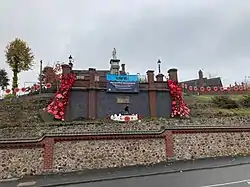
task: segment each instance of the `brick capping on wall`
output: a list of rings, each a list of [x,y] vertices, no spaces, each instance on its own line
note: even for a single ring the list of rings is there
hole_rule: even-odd
[[[163,130],[162,132],[156,133],[139,134],[137,131],[138,134],[112,134],[106,135],[108,134],[98,135],[86,135],[82,134],[76,135],[69,134],[59,135],[51,135],[53,134],[43,136],[43,137],[36,140],[28,140],[10,141],[6,140],[4,141],[0,141],[0,149],[5,149],[40,148],[44,148],[44,166],[43,164],[44,171],[49,171],[53,168],[53,164],[54,144],[57,142],[69,141],[100,140],[111,140],[134,139],[165,139],[165,145],[166,159],[170,159],[174,156],[173,143],[173,138],[174,134],[178,134],[201,133],[224,133],[229,132],[227,133],[240,132],[250,132],[250,127],[229,127],[231,128],[219,127],[210,128],[196,127],[197,128],[191,127],[184,127],[181,129],[173,129],[175,128]]]

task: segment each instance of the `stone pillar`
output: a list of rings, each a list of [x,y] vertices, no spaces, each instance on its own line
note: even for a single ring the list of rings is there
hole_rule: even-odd
[[[178,83],[178,73],[177,75],[178,69],[173,68],[168,70],[169,80],[172,80]]]
[[[65,75],[70,74],[71,70],[71,67],[67,64],[63,64],[61,65],[62,69],[62,75]]]
[[[172,131],[167,131],[165,138],[166,152],[166,157],[167,159],[171,159],[174,155],[173,144],[173,135]]]
[[[53,152],[54,144],[54,138],[50,137],[46,137],[44,140],[44,170],[47,171],[51,170],[53,167],[53,156],[54,152],[53,154],[54,150]]]
[[[96,69],[92,68],[89,68],[89,78],[90,76],[89,84],[88,101],[88,118],[91,119],[95,119],[96,117],[96,98],[95,81]]]
[[[163,74],[159,74],[155,76],[157,77],[156,78],[158,82],[163,82],[164,75]]]
[[[151,117],[155,117],[157,116],[156,111],[156,92],[154,82],[154,71],[152,70],[148,70],[147,73],[148,85],[149,99],[150,115]]]

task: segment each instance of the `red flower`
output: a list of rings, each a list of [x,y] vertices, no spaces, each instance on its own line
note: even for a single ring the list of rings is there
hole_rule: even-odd
[[[46,86],[46,88],[51,88],[52,87],[51,83],[47,83]]]
[[[15,88],[14,91],[16,93],[20,91],[19,88]]]
[[[22,93],[23,92],[26,92],[26,88],[22,87],[24,88],[21,88]]]
[[[36,85],[35,89],[38,90],[40,89],[40,85]]]
[[[127,116],[123,119],[127,122],[130,121],[130,117]]]
[[[11,91],[10,89],[6,89],[5,91],[8,95]]]
[[[176,82],[171,80],[168,80],[168,86],[170,90],[170,94],[172,98],[172,112],[171,117],[189,117],[190,111],[189,109],[184,102],[182,96],[182,89],[178,86]]]
[[[61,85],[60,83],[59,91],[57,92],[55,97],[53,101],[49,104],[46,111],[54,115],[55,119],[61,119],[63,122],[65,118],[65,109],[67,105],[69,98],[69,92],[73,85],[75,80],[76,80],[75,75],[69,74],[70,75],[65,75],[61,76]],[[45,85],[47,86],[45,87],[50,88],[51,86],[51,84],[49,83]]]

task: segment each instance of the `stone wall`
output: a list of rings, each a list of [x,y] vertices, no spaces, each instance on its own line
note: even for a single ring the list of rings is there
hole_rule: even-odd
[[[178,160],[193,159],[210,157],[225,156],[230,156],[246,154],[250,154],[250,149],[249,145],[250,141],[250,132],[239,132],[225,133],[221,132],[219,133],[203,133],[181,134],[175,134],[173,137],[173,149],[174,153],[173,160]]]
[[[57,172],[80,171],[78,170],[99,168],[118,167],[136,165],[144,165],[158,163],[166,160],[165,145],[164,139],[154,139],[138,140],[110,140],[88,141],[66,142],[56,143],[54,147],[54,157],[53,170]]]
[[[27,148],[23,149],[0,149],[0,179],[15,178],[20,177],[26,175],[34,175],[41,174],[43,170],[44,156],[44,152],[43,148],[25,149]]]
[[[202,128],[204,127],[190,128],[182,129],[171,129],[159,134],[134,134],[118,135],[120,134],[106,135],[93,135],[89,136],[83,135],[79,136],[67,135],[54,137],[51,135],[32,143],[0,143],[0,179],[19,177],[25,175],[34,175],[49,172],[65,172],[78,171],[86,169],[93,169],[113,167],[119,167],[137,165],[147,165],[169,160],[180,160],[204,158],[209,157],[243,155],[250,154],[250,127],[232,127],[228,128],[218,127]],[[29,144],[34,147],[28,149]],[[43,148],[34,148],[38,146]]]

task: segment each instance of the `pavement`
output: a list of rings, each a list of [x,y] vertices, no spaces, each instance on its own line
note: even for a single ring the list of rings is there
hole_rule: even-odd
[[[150,166],[137,166],[121,168],[114,168],[94,170],[87,170],[83,172],[76,172],[64,174],[59,174],[27,177],[17,180],[0,183],[0,187],[34,186],[39,187],[53,187],[57,186],[74,187],[100,187],[98,186],[107,187],[114,186],[125,187],[129,186],[144,187],[151,187],[154,185],[157,187],[167,187],[165,186],[175,187],[250,187],[250,156],[245,157],[227,157],[204,159],[197,160],[162,163]]]

